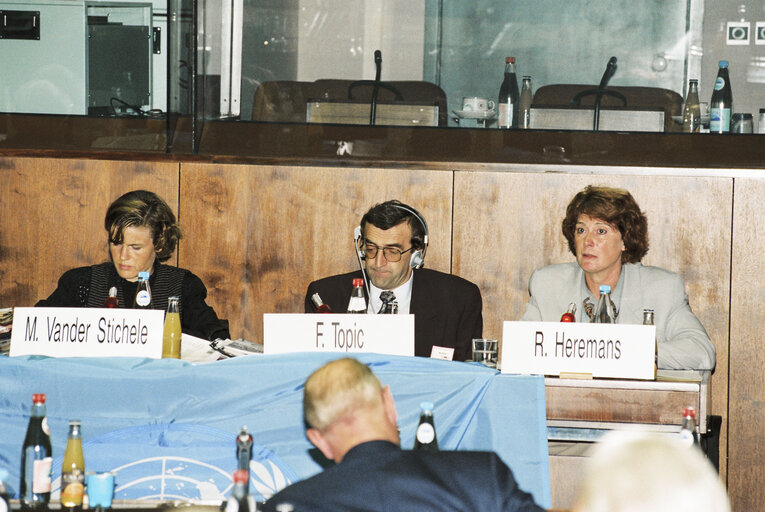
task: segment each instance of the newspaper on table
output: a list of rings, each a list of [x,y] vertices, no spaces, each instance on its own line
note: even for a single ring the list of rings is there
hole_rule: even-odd
[[[182,343],[181,358],[186,361],[198,363],[209,362],[234,357],[263,353],[263,345],[261,344],[241,339],[218,339],[210,341],[189,335],[184,333],[182,336]]]

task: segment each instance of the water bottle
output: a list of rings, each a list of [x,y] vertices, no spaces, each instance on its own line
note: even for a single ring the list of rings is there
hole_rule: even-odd
[[[643,310],[643,325],[654,326],[654,310],[648,308]],[[657,377],[658,367],[658,355],[657,340],[654,335],[654,381]]]
[[[700,106],[698,92],[698,80],[692,78],[689,82],[689,86],[683,109],[683,131],[687,133],[696,133],[700,131],[701,119]]]
[[[517,128],[519,115],[519,92],[517,78],[515,68],[515,57],[506,57],[506,62],[503,81],[500,88],[497,104],[498,112],[498,128]]]
[[[519,101],[519,111],[520,115],[519,122],[519,128],[526,129],[530,128],[530,110],[532,101],[531,80],[531,76],[523,76],[522,82],[522,86]]]
[[[138,284],[133,306],[134,309],[151,309],[151,292],[149,284],[149,272],[145,271],[141,271],[138,275]]]
[[[19,492],[21,504],[23,509],[40,510],[46,509],[50,500],[52,455],[50,433],[46,415],[46,395],[41,393],[33,394],[33,405],[22,451],[21,462],[21,474]]]
[[[420,404],[421,412],[418,426],[415,435],[414,450],[437,451],[439,450],[433,415],[434,406],[432,402],[425,401]]]
[[[615,323],[615,314],[612,301],[611,303],[610,295],[611,289],[609,285],[600,285],[599,292],[600,290],[600,296],[594,318],[594,323]]]
[[[728,133],[730,130],[730,126],[732,107],[732,91],[729,77],[728,66],[728,61],[722,60],[719,63],[719,69],[715,83],[710,105],[710,133]]]
[[[352,282],[353,288],[346,313],[363,314],[367,313],[367,305],[364,293],[364,280],[360,278],[354,278]]]

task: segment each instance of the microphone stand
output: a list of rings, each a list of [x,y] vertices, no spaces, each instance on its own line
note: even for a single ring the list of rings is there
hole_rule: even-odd
[[[594,111],[593,127],[593,131],[599,131],[599,125],[600,105],[604,90],[608,82],[613,75],[616,69],[616,56],[611,56],[596,92]]]
[[[374,56],[376,68],[376,74],[374,82],[371,100],[370,119],[370,125],[375,125],[376,113],[377,99],[379,88],[381,76],[381,62],[382,64],[381,51],[375,49]]]

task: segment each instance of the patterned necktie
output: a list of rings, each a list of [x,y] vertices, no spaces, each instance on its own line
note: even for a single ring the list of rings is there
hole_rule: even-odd
[[[381,314],[396,314],[398,309],[395,294],[391,291],[386,290],[380,293],[380,300],[382,301],[382,305],[378,313]]]

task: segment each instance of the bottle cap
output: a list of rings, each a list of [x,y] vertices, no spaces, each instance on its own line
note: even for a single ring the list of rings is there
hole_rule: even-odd
[[[523,76],[523,80],[531,80],[531,76],[525,75]]]
[[[34,394],[33,395],[33,403],[37,404],[40,403],[44,404],[46,401],[46,395],[43,393],[36,393]]]
[[[81,420],[77,419],[74,419],[69,421],[69,425],[72,426],[76,425],[77,426],[81,426]]]
[[[729,66],[729,62],[726,60],[720,60],[719,63],[719,67],[722,68],[726,68]]]
[[[109,297],[116,297],[117,295],[117,288],[114,286],[112,286],[109,291]]]
[[[353,278],[353,279],[352,283],[354,287],[362,287],[364,284],[364,282],[362,278]]]
[[[239,469],[234,471],[233,475],[233,479],[234,483],[245,483],[247,482],[249,477],[249,473],[247,470],[243,469]]]
[[[610,285],[600,285],[599,290],[601,294],[605,293],[609,293],[611,292],[611,288]]]
[[[141,279],[148,280],[150,275],[148,271],[140,271],[138,274],[139,279]]]
[[[695,419],[695,409],[692,407],[685,407],[683,411],[683,416],[686,417],[691,417]]]
[[[506,63],[515,63],[515,57],[506,57]]]
[[[420,405],[421,409],[425,411],[433,411],[434,407],[433,403],[428,401],[424,401],[420,403]]]
[[[689,82],[690,83],[692,84],[695,83],[697,84],[698,83],[698,79],[690,79]]]

